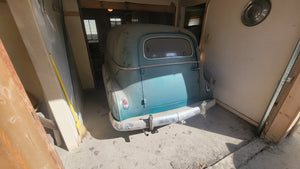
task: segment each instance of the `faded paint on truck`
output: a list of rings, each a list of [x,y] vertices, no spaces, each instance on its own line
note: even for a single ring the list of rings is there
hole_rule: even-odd
[[[191,33],[183,29],[169,26],[157,25],[126,25],[115,28],[108,35],[107,49],[108,48],[105,58],[105,63],[103,67],[103,75],[110,109],[114,118],[119,121],[134,117],[161,112],[193,104],[202,100],[212,99],[212,91],[207,92],[205,89],[206,82],[203,76],[203,70],[202,65],[199,60],[199,53],[196,39]],[[150,59],[144,56],[144,46],[147,39],[156,37],[174,37],[188,39],[191,46],[192,52],[191,57],[180,57],[160,59]],[[124,108],[122,101],[125,97],[128,102],[128,109]]]

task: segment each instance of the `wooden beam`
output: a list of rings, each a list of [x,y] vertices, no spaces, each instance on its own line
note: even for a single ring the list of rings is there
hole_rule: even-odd
[[[66,29],[68,46],[71,51],[72,49],[72,54],[74,58],[75,66],[76,67],[78,71],[78,75],[83,89],[90,89],[95,87],[95,80],[93,75],[94,73],[92,67],[90,54],[88,48],[89,47],[87,42],[85,38],[85,33],[83,20],[81,18],[82,14],[78,7],[79,4],[78,4],[77,0],[73,1],[67,0],[63,0],[64,20],[65,27]]]
[[[41,123],[43,126],[44,127],[50,129],[57,130],[58,129],[54,122],[51,120],[44,117],[42,116],[44,115],[38,114],[37,114]]]
[[[45,166],[50,169],[64,168],[58,155],[49,140],[34,110],[18,76],[17,75],[1,40],[0,41],[0,94],[0,157],[0,168],[11,168],[9,169],[26,168],[31,169],[45,168]]]
[[[187,7],[199,5],[203,4],[207,2],[207,0],[182,0],[181,3],[182,8],[183,7]]]
[[[290,134],[294,134],[298,129],[300,125],[300,117],[299,117],[295,125],[291,127]]]
[[[79,12],[77,11],[64,11],[64,16],[80,16]]]
[[[266,135],[270,135],[270,129],[271,129],[273,124],[278,116],[278,115],[290,92],[295,83],[297,77],[300,73],[300,58],[298,58],[295,63],[289,75],[289,76],[291,79],[289,83],[285,83],[273,107],[267,120],[264,128],[261,135],[263,137],[270,140],[270,142],[271,137]],[[278,140],[277,138],[277,142],[278,142],[283,138],[279,138]],[[274,141],[276,140],[274,139],[273,139]],[[267,138],[265,137],[269,137]]]
[[[79,0],[79,7],[82,8],[101,9],[107,9],[126,10],[141,11],[158,12],[176,13],[176,8],[174,4],[168,5],[158,5],[142,4],[127,2],[111,2],[92,0]]]
[[[292,87],[284,101],[277,114],[265,135],[265,138],[269,141],[276,143],[278,143],[288,134],[289,130],[294,126],[291,125],[295,125],[295,121],[297,121],[299,117],[300,110],[300,106],[299,102],[300,98],[300,74],[298,74],[294,83]]]

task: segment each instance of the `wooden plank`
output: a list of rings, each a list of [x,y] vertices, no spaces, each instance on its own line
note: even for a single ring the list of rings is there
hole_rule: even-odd
[[[261,135],[262,137],[266,137],[266,136],[270,129],[280,110],[285,101],[285,100],[290,92],[290,91],[294,84],[297,76],[300,72],[300,58],[298,58],[295,63],[295,64],[292,69],[289,76],[292,80],[288,83],[285,83],[272,109],[264,127],[263,131]]]
[[[300,113],[300,106],[299,102],[300,98],[300,74],[298,74],[294,83],[277,114],[270,127],[268,131],[266,132],[265,137],[268,140],[275,143],[279,143],[288,133],[289,129],[293,127],[291,126]]]
[[[288,134],[292,134],[291,135],[295,133],[298,129],[300,125],[300,117],[298,117],[298,119],[296,123],[291,129],[290,133]]]
[[[66,32],[68,37],[69,47],[72,51],[72,54],[74,58],[76,68],[77,68],[80,81],[83,89],[87,89],[94,88],[95,86],[95,80],[93,74],[94,74],[93,70],[91,66],[91,60],[88,48],[88,44],[86,40],[85,39],[85,32],[83,20],[81,18],[81,12],[79,8],[78,7],[77,1],[73,1],[65,0],[63,2],[64,16]]]
[[[182,0],[181,3],[182,8],[183,7],[187,7],[199,5],[203,4],[207,2],[207,0]]]
[[[64,16],[80,16],[79,12],[77,11],[64,11]]]
[[[292,134],[293,131],[291,131],[295,128],[297,128],[298,123],[300,115],[299,111],[300,113],[300,106],[299,109],[296,111],[298,111],[298,115],[297,115],[295,119],[294,117],[294,119],[289,127],[286,132],[286,136],[288,134]]]
[[[161,12],[174,13],[176,12],[176,8],[174,4],[169,5],[158,5],[142,4],[127,2],[111,2],[92,0],[79,0],[79,7],[82,8],[102,9],[107,9],[126,10],[142,11],[157,12]]]
[[[57,130],[58,129],[54,122],[53,121],[42,116],[38,115],[40,121],[43,126],[44,127],[50,129]]]
[[[59,168],[64,168],[60,159],[49,140],[41,124],[20,81],[15,71],[1,40],[0,41],[0,94],[0,152],[0,168],[12,168],[10,169],[19,168],[38,169],[46,167],[50,169]]]

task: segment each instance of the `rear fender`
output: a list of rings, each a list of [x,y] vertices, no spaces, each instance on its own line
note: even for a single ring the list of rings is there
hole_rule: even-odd
[[[105,86],[106,93],[109,105],[111,112],[115,119],[120,120],[122,120],[120,114],[123,109],[123,104],[122,102],[123,98],[127,98],[127,96],[123,90],[121,88],[115,79],[111,78],[109,70],[107,69],[105,65],[103,65],[102,69],[103,75],[103,79],[106,85]]]

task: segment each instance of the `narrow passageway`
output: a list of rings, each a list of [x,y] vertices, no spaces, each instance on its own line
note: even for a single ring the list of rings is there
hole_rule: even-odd
[[[185,125],[179,124],[173,124],[159,128],[156,133],[146,135],[143,131],[121,132],[114,130],[109,122],[108,113],[109,112],[104,89],[89,91],[85,93],[85,114],[83,115],[84,123],[89,133],[84,139],[78,151],[72,153],[59,150],[63,163],[67,169],[92,169],[101,168],[116,169],[120,168],[124,169],[145,168],[162,168],[166,169],[171,168],[194,168],[199,167],[204,164],[209,165],[214,163],[230,153],[235,151],[247,144],[255,138],[255,128],[243,120],[217,105],[207,112],[207,117],[197,116],[187,121]]]

